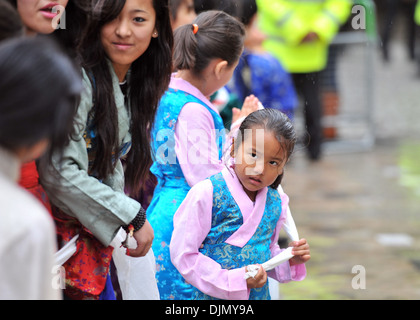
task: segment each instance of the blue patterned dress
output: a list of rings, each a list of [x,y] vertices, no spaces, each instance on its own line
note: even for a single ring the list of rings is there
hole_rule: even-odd
[[[171,262],[170,258],[169,245],[173,230],[173,216],[190,189],[175,153],[175,127],[180,113],[184,105],[194,102],[200,104],[210,112],[213,118],[215,130],[225,130],[221,116],[200,100],[187,92],[170,88],[163,97],[159,106],[152,134],[152,148],[154,156],[154,162],[150,170],[157,177],[157,183],[151,203],[147,210],[148,220],[153,228],[155,237],[153,243],[152,248],[155,255],[157,268],[156,275],[161,300],[187,300],[191,298],[192,286],[185,281]],[[217,136],[217,143],[219,151],[219,161],[222,156],[224,140],[223,136]]]
[[[261,220],[254,234],[244,247],[239,247],[226,243],[226,240],[234,234],[243,224],[243,218],[240,209],[235,200],[230,192],[222,173],[219,173],[209,178],[213,185],[213,203],[211,228],[209,233],[204,241],[203,246],[200,252],[219,263],[223,269],[235,269],[269,260],[271,256],[270,246],[272,237],[281,214],[282,209],[280,196],[278,191],[268,187],[265,209]],[[251,289],[249,297],[250,300],[270,300],[268,282],[261,288]],[[215,298],[205,294],[194,287],[193,299],[202,300],[211,300]]]

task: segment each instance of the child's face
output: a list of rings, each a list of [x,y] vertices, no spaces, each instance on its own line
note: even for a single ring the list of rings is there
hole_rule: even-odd
[[[61,16],[66,13],[61,10],[67,6],[68,0],[57,0],[53,1],[43,0],[17,0],[17,9],[24,25],[25,25],[27,34],[35,34],[39,33],[44,34],[51,34],[56,28]]]
[[[176,16],[176,20],[172,21],[172,29],[174,30],[180,26],[187,24],[189,24],[193,22],[197,15],[196,14],[194,6],[194,1],[192,0],[183,0],[180,4],[177,11]]]
[[[254,15],[246,29],[246,32],[245,47],[250,48],[255,48],[260,47],[267,37],[262,32],[259,28],[258,23],[258,16]]]
[[[282,173],[287,160],[287,155],[273,133],[257,127],[255,127],[245,131],[242,144],[239,140],[237,143],[241,143],[234,155],[235,161],[235,172],[249,198],[254,201],[258,191],[273,184],[277,178]]]
[[[132,63],[140,57],[147,49],[153,36],[155,39],[158,35],[155,27],[156,23],[156,13],[153,6],[152,0],[127,0],[123,9],[117,18],[104,26],[101,31],[101,41],[108,57],[112,62],[115,68],[128,70]]]

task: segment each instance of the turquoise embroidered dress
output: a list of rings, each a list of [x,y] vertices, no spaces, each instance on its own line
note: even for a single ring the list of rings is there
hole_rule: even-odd
[[[211,229],[203,244],[203,248],[199,251],[219,263],[223,269],[235,269],[269,260],[271,256],[270,246],[272,237],[281,214],[282,209],[280,196],[278,191],[268,187],[267,198],[265,208],[262,218],[254,234],[244,247],[239,247],[226,243],[226,240],[230,238],[243,224],[243,219],[241,211],[235,200],[229,190],[222,173],[218,173],[210,178],[213,185],[213,203]],[[249,296],[249,300],[266,300],[270,299],[268,282],[262,288],[252,289]],[[194,288],[193,299],[205,300],[214,298]]]
[[[162,300],[174,299],[179,300],[186,300],[191,298],[192,286],[186,283],[183,278],[172,264],[170,260],[169,246],[173,229],[173,216],[190,189],[182,170],[175,152],[175,127],[182,108],[188,103],[197,103],[209,111],[213,118],[215,129],[221,132],[224,128],[223,121],[219,114],[212,109],[198,98],[184,91],[171,88],[163,95],[152,131],[152,146],[154,161],[150,171],[155,175],[158,181],[151,203],[147,210],[148,219],[155,232],[155,236],[152,248],[156,258],[156,275],[160,296]],[[216,135],[216,141],[219,151],[219,160],[221,159],[224,141],[224,137]]]

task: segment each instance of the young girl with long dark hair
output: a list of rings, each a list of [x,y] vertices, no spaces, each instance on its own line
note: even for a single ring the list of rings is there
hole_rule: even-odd
[[[124,193],[124,184],[134,195],[139,189],[139,181],[146,181],[151,162],[150,141],[150,131],[160,97],[168,87],[172,67],[171,58],[173,41],[167,4],[167,0],[97,0],[92,2],[91,17],[80,46],[82,71],[85,89],[76,117],[76,133],[65,150],[63,160],[55,159],[53,169],[41,172],[41,181],[51,199],[60,242],[64,244],[78,234],[77,251],[64,265],[66,272],[66,296],[75,299],[91,298],[100,299],[107,293],[110,285],[109,270],[113,249],[110,244],[122,226],[137,241],[137,248],[127,250],[127,254],[134,257],[144,256],[149,251],[153,238],[153,231],[140,204]],[[125,171],[122,164],[121,158],[125,158]],[[55,173],[62,178],[55,180]]]
[[[226,299],[230,300],[257,299],[270,299],[266,270],[260,267],[258,273],[252,277],[246,277],[249,267],[268,261],[282,251],[277,244],[278,235],[287,218],[288,198],[285,194],[280,195],[278,189],[284,174],[284,168],[292,153],[296,142],[296,135],[292,124],[285,114],[273,109],[265,109],[251,113],[241,124],[231,150],[232,161],[220,172],[193,186],[175,214],[174,221],[174,229],[171,241],[171,260],[188,283],[195,287],[192,299]],[[291,243],[293,257],[270,271],[270,276],[281,282],[303,279],[306,275],[305,262],[310,259],[310,251],[306,239],[301,239]]]

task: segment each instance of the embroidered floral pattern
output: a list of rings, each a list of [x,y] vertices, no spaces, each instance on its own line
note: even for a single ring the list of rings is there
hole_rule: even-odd
[[[185,104],[192,102],[200,104],[212,113],[216,130],[224,129],[223,122],[219,115],[200,100],[185,92],[180,90],[169,89],[163,97],[157,112],[156,120],[152,132],[152,147],[155,158],[151,171],[158,179],[158,183],[156,187],[152,201],[147,211],[148,219],[155,232],[155,236],[152,247],[156,260],[156,276],[161,300],[186,300],[191,298],[192,288],[173,265],[170,259],[169,245],[173,230],[173,217],[179,206],[186,196],[190,188],[185,179],[177,158],[168,161],[175,152],[175,126],[180,112]],[[219,154],[222,155],[223,141],[219,141]]]
[[[243,223],[243,218],[239,207],[236,203],[228,188],[221,172],[210,178],[213,185],[213,201],[212,224],[211,230],[203,243],[203,247],[200,252],[218,262],[223,269],[229,269],[239,268],[271,259],[270,245],[272,237],[281,214],[281,199],[277,191],[270,188],[268,189],[266,205],[263,216],[255,233],[245,246],[241,248],[236,246],[230,245],[225,242],[230,236],[236,232]],[[265,300],[270,299],[268,283],[262,288],[256,289],[252,289],[250,293],[250,300],[259,299]],[[212,300],[216,299],[194,289],[193,299],[207,300],[208,299]]]
[[[71,240],[75,235],[79,234],[76,253],[63,265],[66,273],[66,287],[65,292],[66,296],[72,299],[79,300],[92,299],[97,300],[104,289],[111,261],[113,248],[111,247],[105,247],[85,228],[75,219],[70,217],[53,206],[52,210],[56,225],[58,240],[61,247]]]

